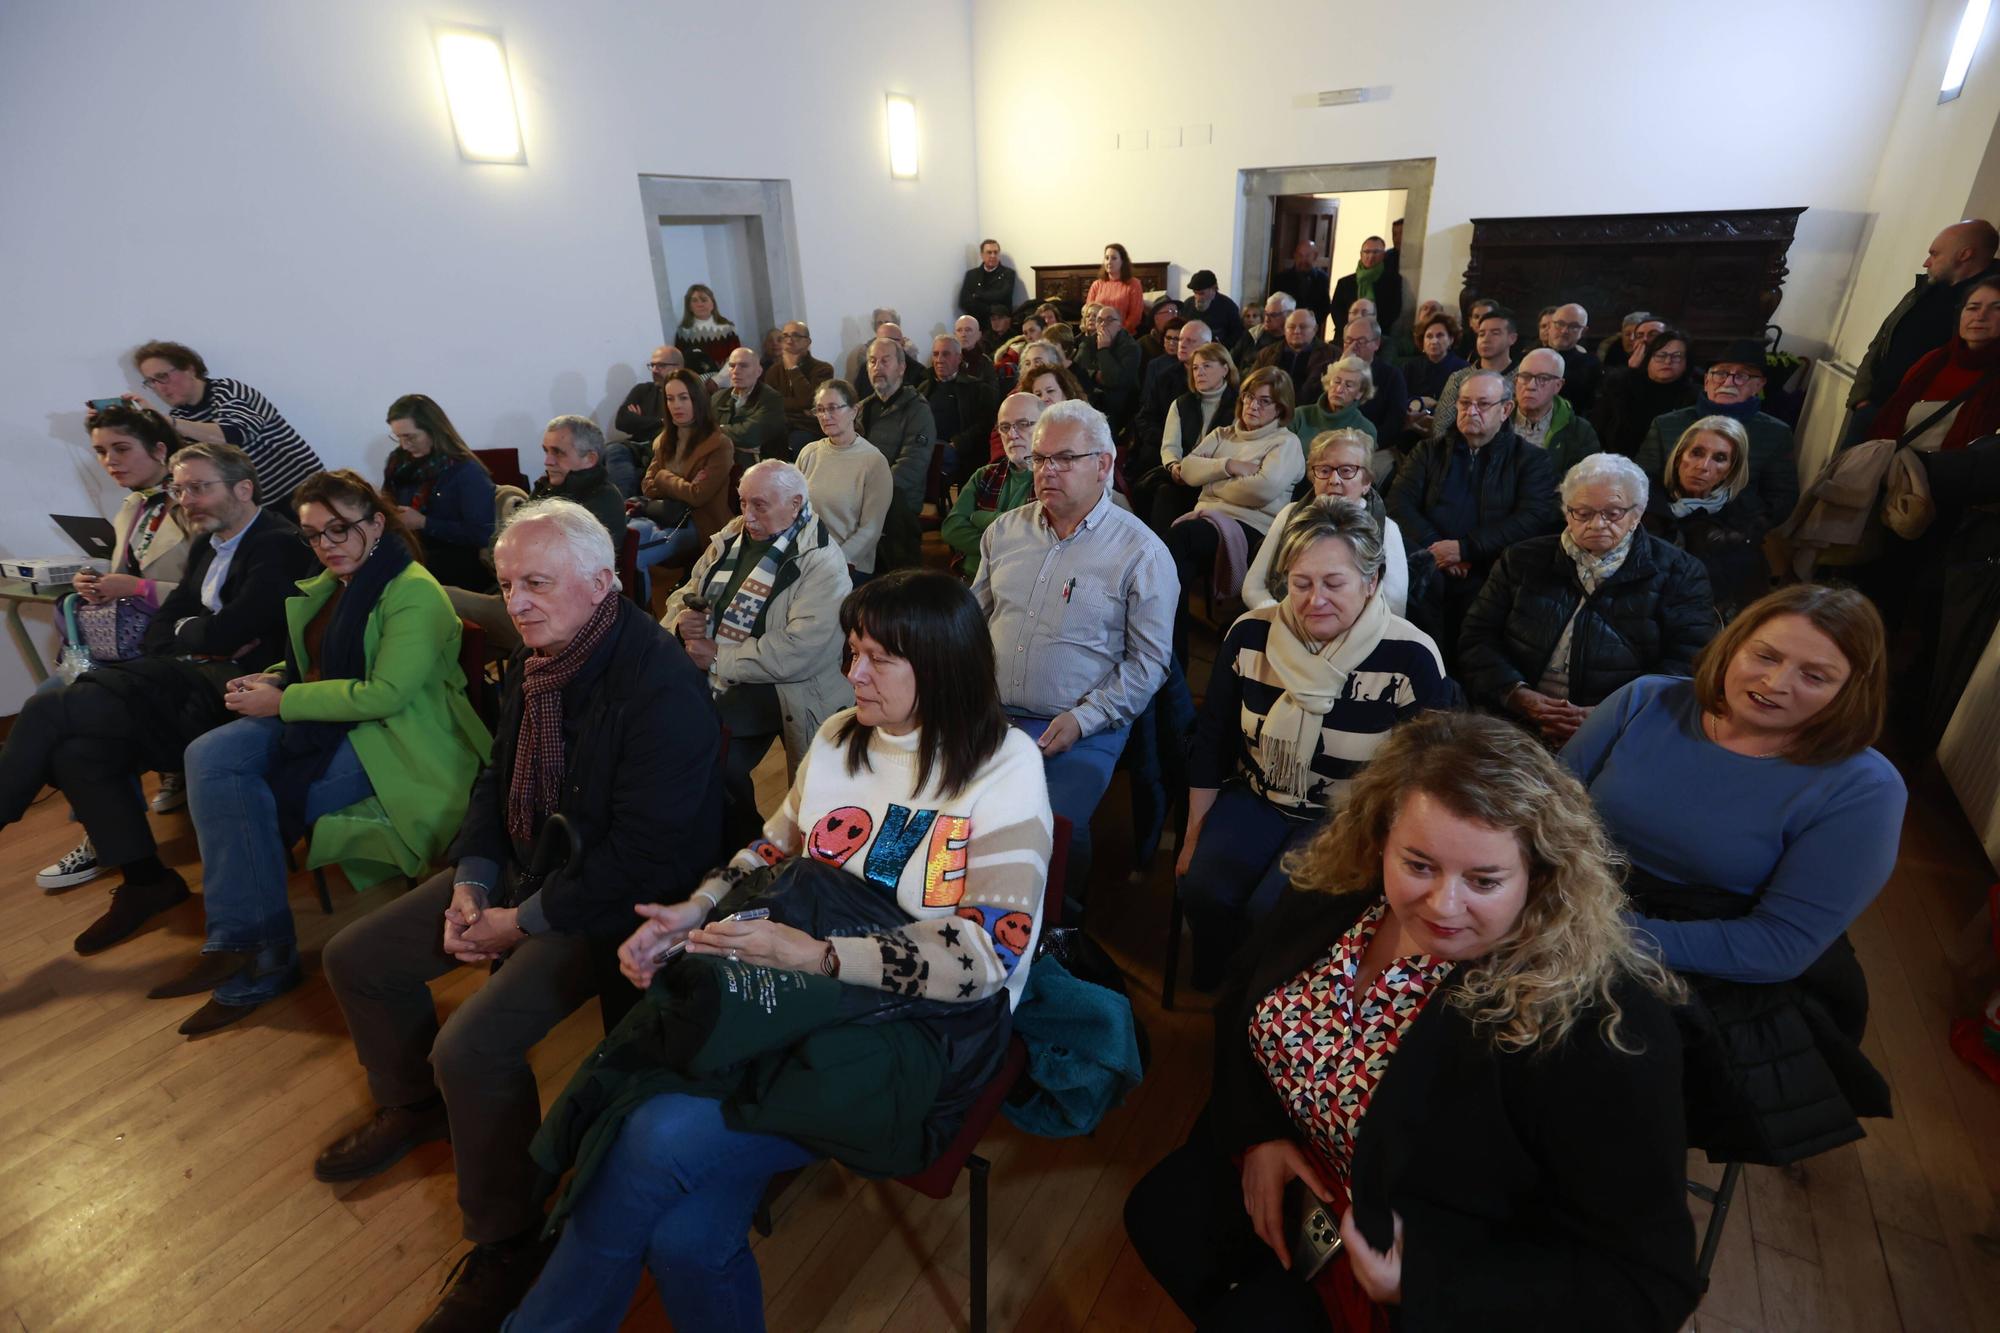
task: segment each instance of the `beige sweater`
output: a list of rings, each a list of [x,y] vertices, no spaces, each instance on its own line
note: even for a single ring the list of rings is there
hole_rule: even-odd
[[[1182,482],[1202,488],[1194,509],[1200,512],[1218,512],[1237,519],[1261,534],[1268,532],[1277,513],[1290,501],[1292,492],[1305,473],[1304,454],[1296,438],[1282,421],[1275,421],[1252,433],[1232,425],[1213,430],[1179,463]],[[1227,463],[1244,459],[1257,464],[1257,470],[1246,476],[1229,476]]]
[[[893,475],[885,456],[858,433],[851,444],[839,446],[824,438],[809,443],[801,450],[796,464],[807,479],[809,501],[814,512],[840,546],[847,560],[858,572],[873,573],[876,548],[893,493]]]

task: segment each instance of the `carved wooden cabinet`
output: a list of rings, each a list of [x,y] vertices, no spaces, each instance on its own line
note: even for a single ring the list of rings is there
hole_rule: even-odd
[[[1052,300],[1061,304],[1067,319],[1079,315],[1090,285],[1101,275],[1102,263],[1087,264],[1046,266],[1034,266],[1034,296],[1037,301]],[[1141,282],[1142,290],[1149,293],[1167,290],[1168,262],[1133,262],[1133,273]]]
[[[1575,301],[1591,314],[1590,344],[1615,331],[1622,316],[1633,309],[1649,310],[1690,333],[1696,358],[1716,354],[1730,339],[1760,336],[1779,306],[1795,224],[1804,207],[1689,212],[1586,215],[1477,219],[1459,304],[1461,317],[1477,297],[1496,299],[1519,316],[1524,347],[1534,336],[1538,312],[1546,305]]]

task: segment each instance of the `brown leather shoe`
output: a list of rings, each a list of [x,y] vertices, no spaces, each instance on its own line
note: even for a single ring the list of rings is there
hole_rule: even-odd
[[[323,1182],[334,1183],[365,1179],[386,1170],[422,1143],[449,1138],[447,1115],[441,1098],[433,1098],[430,1102],[413,1107],[379,1107],[368,1123],[343,1136],[319,1155],[313,1167],[315,1177]]]
[[[462,1256],[444,1280],[448,1289],[417,1333],[495,1333],[526,1296],[547,1259],[551,1247],[530,1230],[525,1236],[494,1244],[477,1244]]]
[[[112,889],[110,909],[74,939],[76,953],[87,955],[102,951],[132,935],[154,916],[187,901],[191,896],[185,881],[179,873],[169,870],[165,878],[141,884],[126,882]]]

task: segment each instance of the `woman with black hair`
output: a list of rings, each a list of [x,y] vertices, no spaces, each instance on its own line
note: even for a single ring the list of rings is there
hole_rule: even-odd
[[[757,839],[683,903],[640,905],[645,922],[620,949],[621,969],[649,998],[605,1044],[625,1054],[651,1009],[672,1013],[673,995],[721,959],[741,978],[730,987],[775,995],[775,1016],[811,1005],[818,978],[837,978],[843,1011],[878,1005],[885,993],[986,1022],[969,1042],[996,1034],[1024,986],[1038,933],[1053,828],[1041,757],[1025,733],[1009,725],[999,701],[991,642],[977,604],[963,584],[937,571],[899,571],[872,580],[847,596],[840,611],[856,707],[829,718],[816,737],[781,808]],[[538,1162],[575,1160],[548,1148],[589,1102],[630,1108],[621,1126],[592,1125],[585,1164],[556,1213],[568,1219],[560,1243],[512,1322],[518,1328],[617,1329],[644,1264],[676,1329],[762,1329],[761,1281],[745,1235],[769,1177],[824,1156],[867,1159],[884,1146],[868,1135],[830,1142],[837,1116],[819,1116],[797,1137],[746,1127],[781,1110],[772,1096],[746,1108],[725,1095],[672,1090],[640,1101],[633,1086],[648,1070],[614,1088],[594,1078],[585,1097],[575,1083],[536,1141]],[[824,939],[771,919],[703,922],[737,882],[761,868],[802,860],[835,869],[893,904],[900,926]],[[947,1083],[932,1100],[899,1086],[870,1086],[869,1105],[926,1115],[926,1142],[957,1128],[936,1113],[963,1092]],[[662,968],[662,951],[683,941],[693,959]],[[852,1083],[868,1076],[857,1063],[834,1072],[833,1082]],[[667,1025],[677,1032],[693,1020],[682,1014]]]
[[[215,992],[178,1030],[192,1037],[233,1023],[302,979],[295,928],[286,899],[286,848],[309,832],[309,867],[337,863],[357,891],[397,875],[414,876],[445,852],[464,815],[471,785],[490,748],[490,736],[471,708],[458,658],[460,620],[433,576],[415,561],[416,542],[360,474],[343,469],[311,477],[295,492],[300,536],[324,567],[284,603],[288,634],[277,666],[230,680],[223,703],[238,720],[203,734],[186,752],[189,805],[201,852],[207,940],[195,969],[148,992],[151,999]]]
[[[675,330],[675,344],[685,356],[688,368],[703,376],[712,375],[722,366],[729,354],[742,345],[737,329],[718,309],[712,289],[703,284],[693,284],[685,291],[683,319]]]
[[[476,592],[491,592],[495,586],[493,570],[480,556],[492,542],[496,518],[495,485],[485,465],[474,455],[440,406],[425,394],[406,394],[392,402],[385,417],[395,444],[385,469],[383,495],[395,505],[400,524],[416,538],[420,559],[440,584]]]
[[[1690,371],[1691,344],[1687,334],[1675,328],[1664,328],[1650,337],[1641,364],[1628,373],[1606,378],[1591,418],[1606,452],[1634,458],[1655,420],[1664,414],[1697,404],[1699,381]]]

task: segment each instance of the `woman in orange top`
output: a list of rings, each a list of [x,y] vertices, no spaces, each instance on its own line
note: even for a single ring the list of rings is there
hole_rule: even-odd
[[[1113,306],[1121,312],[1126,330],[1142,329],[1145,306],[1142,285],[1133,273],[1129,254],[1122,244],[1114,242],[1105,247],[1102,276],[1090,284],[1085,301]]]
[[[728,488],[733,462],[733,445],[712,420],[709,396],[696,373],[684,367],[671,373],[661,386],[665,422],[655,442],[652,460],[643,480],[640,514],[649,524],[642,528],[638,562],[644,578],[655,564],[691,562],[713,534],[730,520]]]

